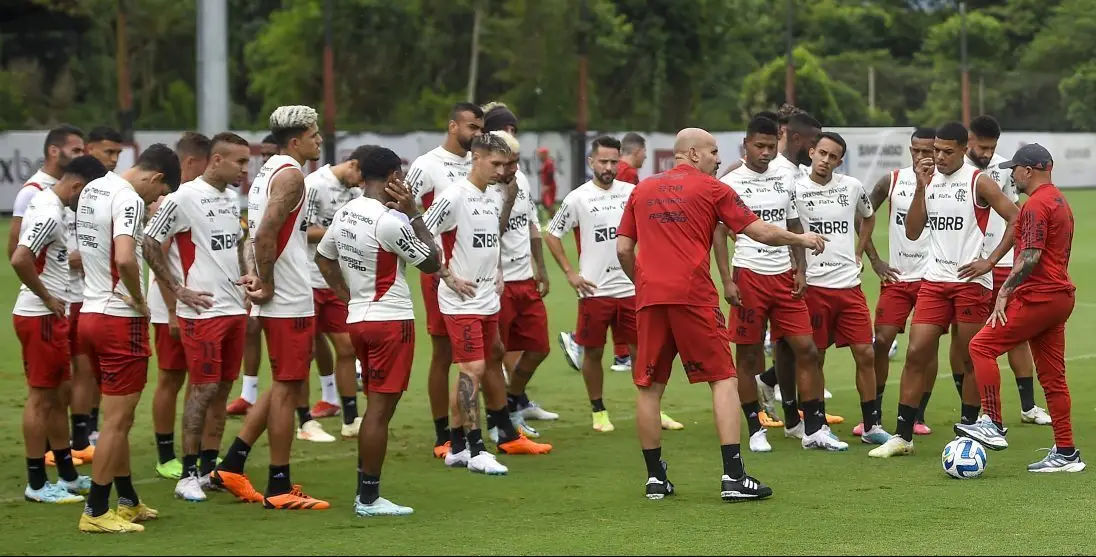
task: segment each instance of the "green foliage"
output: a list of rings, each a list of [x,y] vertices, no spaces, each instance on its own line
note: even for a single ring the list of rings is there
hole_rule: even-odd
[[[587,112],[589,128],[671,131],[690,124],[715,129],[738,129],[755,109],[783,104],[787,9],[791,5],[797,67],[796,99],[829,126],[917,125],[958,118],[961,113],[959,52],[962,23],[952,0],[690,0],[336,0],[332,22],[338,128],[389,132],[439,128],[451,103],[467,99],[475,9],[483,11],[474,101],[504,100],[520,115],[523,129],[573,129],[577,123],[580,39],[588,36]],[[993,112],[1009,129],[1095,130],[1096,117],[1089,116],[1090,54],[1096,50],[1096,0],[968,0],[966,18],[973,112]],[[115,18],[119,0],[13,0],[15,24],[0,28],[0,123],[6,127],[40,126],[63,120],[86,126],[113,121],[117,112]],[[323,108],[324,0],[229,0],[229,62],[232,127],[261,129],[269,112],[278,105],[304,103]],[[193,128],[196,120],[196,3],[165,0],[127,0],[128,64],[138,127]],[[869,100],[870,76],[874,74],[874,96]]]

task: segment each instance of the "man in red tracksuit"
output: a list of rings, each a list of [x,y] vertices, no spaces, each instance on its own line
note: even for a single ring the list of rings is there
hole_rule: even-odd
[[[1001,169],[1011,169],[1014,185],[1030,198],[1021,209],[1016,230],[1016,255],[1013,269],[1000,291],[988,323],[971,341],[970,350],[985,415],[973,425],[956,425],[956,433],[986,443],[1007,446],[1003,439],[1006,432],[1001,425],[1000,373],[996,359],[1021,343],[1029,342],[1034,356],[1038,378],[1045,392],[1054,431],[1055,445],[1044,459],[1028,466],[1030,472],[1081,472],[1086,466],[1074,445],[1070,418],[1071,402],[1065,375],[1065,325],[1075,306],[1075,287],[1067,273],[1074,231],[1074,215],[1064,196],[1051,180],[1052,155],[1042,145],[1030,144],[1019,149],[1011,160],[1000,164]]]

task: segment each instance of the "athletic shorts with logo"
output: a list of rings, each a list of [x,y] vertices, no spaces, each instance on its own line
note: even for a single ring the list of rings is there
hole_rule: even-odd
[[[291,317],[287,318],[259,317],[260,323],[265,335],[274,381],[302,381],[307,379],[311,366],[314,343],[315,317]]]
[[[652,305],[640,309],[637,313],[638,345],[636,360],[633,365],[633,382],[639,387],[648,387],[655,383],[666,384],[669,380],[674,359],[680,354],[683,368],[690,383],[712,382],[731,378],[736,376],[730,345],[730,336],[724,315],[718,307],[705,307],[678,305]]]
[[[541,297],[535,280],[529,280],[506,282],[501,300],[501,310],[499,315],[500,333],[501,340],[507,351],[528,351],[546,354],[550,351],[548,328],[548,318],[544,302]]]
[[[453,363],[465,363],[479,361],[487,361],[491,359],[491,351],[498,337],[499,327],[499,313],[489,315],[444,315],[444,320],[452,348]]]
[[[245,344],[247,325],[247,315],[232,315],[201,319],[193,319],[179,318],[181,331],[181,343],[184,349],[187,361],[188,379],[191,384],[206,384],[235,381],[239,375]]]
[[[51,314],[42,316],[27,316],[13,315],[13,323],[16,334],[21,344],[24,372],[28,388],[57,389],[63,382],[71,378],[70,365],[69,318]]]
[[[102,394],[110,396],[125,396],[139,393],[143,391],[147,381],[148,360],[151,355],[149,340],[149,320],[144,317],[124,317],[95,313],[81,315],[79,336],[82,349],[89,359]]]
[[[877,304],[875,316],[875,326],[890,326],[897,327],[900,332],[904,332],[909,317],[915,308],[922,281],[895,282],[880,284],[880,294]]]
[[[787,336],[807,336],[813,333],[806,301],[793,297],[794,279],[794,270],[775,275],[763,275],[746,268],[736,267],[733,271],[734,281],[740,292],[741,306],[732,308],[730,329],[732,343],[747,345],[763,344],[767,322],[769,326],[771,341],[775,342]]]
[[[612,328],[614,340],[622,344],[637,345],[637,316],[634,296],[621,298],[601,297],[580,298],[578,305],[578,319],[575,331],[575,340],[578,345],[589,348],[600,348],[606,345],[608,329]]]
[[[838,347],[873,343],[873,334],[871,316],[865,296],[859,286],[839,289],[812,286],[807,289],[806,302],[810,313],[816,347],[821,350],[834,345]]]
[[[388,394],[397,394],[407,391],[413,364],[415,344],[415,328],[413,320],[400,320],[398,321],[366,321],[349,324],[348,330],[357,358],[362,364],[363,390],[367,393],[372,392]]]
[[[992,311],[991,290],[973,282],[960,282],[952,283],[923,281],[919,291],[913,318],[913,324],[926,324],[948,329],[953,322],[984,324]]]

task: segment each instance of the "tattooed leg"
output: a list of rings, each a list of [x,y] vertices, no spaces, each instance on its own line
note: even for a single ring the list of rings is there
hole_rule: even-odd
[[[206,384],[190,384],[189,393],[184,406],[183,430],[184,474],[198,476],[197,463],[206,423],[206,414],[219,389],[219,383],[210,383]]]

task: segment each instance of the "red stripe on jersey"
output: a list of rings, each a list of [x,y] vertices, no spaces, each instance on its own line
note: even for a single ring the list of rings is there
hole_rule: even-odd
[[[24,187],[28,186],[32,186],[36,188],[41,191],[44,191],[45,188],[41,185],[37,183],[33,182],[28,182],[24,184]]]
[[[304,196],[303,194],[296,207],[291,211],[282,225],[278,233],[275,258],[276,261],[281,255],[293,234],[297,229],[296,222],[297,218],[300,213],[303,206]]]
[[[41,252],[35,260],[35,269],[37,275],[41,275],[44,271],[47,259],[48,244],[43,247]]]
[[[989,205],[984,206],[980,204],[977,192],[977,183],[978,179],[982,174],[982,170],[975,170],[972,176],[970,185],[976,221],[979,228],[984,235],[988,227],[991,209]]]
[[[433,202],[434,198],[434,192],[432,191],[424,194],[422,198],[422,202],[424,210],[429,209]]]
[[[447,264],[451,261],[457,240],[457,228],[452,229],[454,230],[442,233],[442,243],[444,260]]]
[[[576,226],[573,233],[575,241],[578,256],[582,257],[581,256],[582,249],[581,240],[581,227]]]
[[[887,199],[891,202],[888,203],[888,214],[892,217],[894,212],[893,195],[895,190],[898,182],[899,173],[899,169],[892,170],[891,179],[891,184]]]
[[[179,253],[182,266],[183,278],[183,283],[185,286],[189,271],[195,261],[195,256],[196,248],[192,236],[192,231],[187,231],[176,234],[177,242],[177,246]]]
[[[376,269],[375,290],[374,302],[379,301],[390,289],[396,281],[397,267],[398,260],[396,255],[381,248],[378,248],[376,256],[377,265]]]

